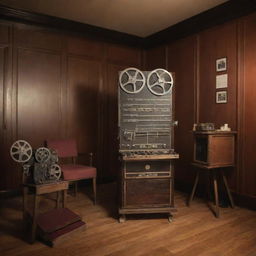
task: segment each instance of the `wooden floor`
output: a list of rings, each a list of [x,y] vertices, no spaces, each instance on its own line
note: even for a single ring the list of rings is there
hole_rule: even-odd
[[[72,196],[68,196],[68,208],[81,215],[87,224],[87,229],[54,248],[51,248],[38,240],[32,245],[26,242],[22,227],[21,197],[17,197],[11,200],[4,200],[0,201],[1,205],[0,212],[0,256],[6,256],[10,255],[49,256],[59,255],[82,256],[136,256],[218,256],[256,256],[256,212],[245,209],[237,208],[233,209],[227,208],[221,208],[221,215],[220,219],[216,219],[209,210],[203,201],[199,199],[194,200],[190,208],[186,207],[185,202],[186,195],[176,191],[175,201],[178,211],[173,223],[169,224],[165,215],[152,215],[130,216],[125,223],[120,224],[117,220],[117,209],[115,192],[116,192],[115,184],[106,184],[98,186],[98,204],[94,206],[91,200],[81,188],[76,198]],[[53,201],[44,198],[41,202],[40,207],[45,210],[54,205]]]

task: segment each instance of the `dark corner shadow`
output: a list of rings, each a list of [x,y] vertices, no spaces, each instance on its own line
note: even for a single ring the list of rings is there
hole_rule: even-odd
[[[111,182],[106,183],[102,183],[102,181],[101,181],[97,183],[97,195],[96,206],[101,206],[99,207],[105,208],[104,209],[109,217],[116,219],[118,219],[118,198],[117,183],[113,181]],[[92,186],[91,182],[87,181],[85,182],[81,182],[81,184],[79,187],[80,192],[85,193],[87,197],[91,200],[92,204],[94,201],[94,199],[92,190]],[[83,188],[86,187],[85,189]]]
[[[107,93],[104,89],[99,93],[99,89],[87,84],[81,83],[75,85],[74,95],[75,99],[73,108],[73,119],[76,135],[79,139],[78,144],[82,150],[93,153],[93,164],[97,169],[97,204],[103,207],[107,212],[110,217],[118,218],[118,213],[117,186],[115,181],[111,177],[116,177],[119,170],[118,153],[118,144],[117,140],[118,134],[118,107],[117,90],[115,95],[115,92]],[[92,182],[88,180],[83,182],[88,183],[89,189],[85,192],[93,202],[92,186],[91,186]],[[82,158],[78,160],[82,164],[88,164],[87,158]],[[112,182],[108,182],[110,178]]]

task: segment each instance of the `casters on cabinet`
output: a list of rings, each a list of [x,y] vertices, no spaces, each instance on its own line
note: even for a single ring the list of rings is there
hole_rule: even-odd
[[[171,223],[173,222],[173,217],[174,216],[170,215],[168,217],[168,222]]]
[[[123,214],[119,216],[119,223],[124,223],[126,220],[126,216]]]

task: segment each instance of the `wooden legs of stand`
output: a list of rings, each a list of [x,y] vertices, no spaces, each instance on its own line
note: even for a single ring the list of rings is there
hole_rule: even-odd
[[[188,206],[190,206],[192,200],[193,200],[196,188],[198,183],[199,177],[199,172],[197,169],[195,181],[193,187],[191,194],[187,203]]]
[[[217,180],[216,173],[217,172],[213,171],[213,182],[214,190],[215,206],[215,210],[214,208],[212,209],[215,214],[218,219],[219,217],[219,204],[218,189],[218,185]]]
[[[224,185],[226,189],[230,202],[232,208],[234,208],[235,207],[233,199],[230,191],[228,185],[225,175],[224,176],[222,172],[223,182],[224,180]]]
[[[209,169],[211,170],[207,170],[211,175],[212,173],[212,179],[214,191],[214,206],[210,204],[209,205],[210,208],[218,219],[220,215],[219,208],[219,200],[218,185],[217,174],[216,176],[217,170],[215,169]],[[227,194],[230,202],[231,207],[234,208],[234,202],[230,191],[228,185],[225,175],[224,175],[222,170],[220,170],[220,177],[222,177]],[[199,170],[197,170],[196,175],[195,181],[193,186],[192,191],[190,195],[188,200],[187,204],[189,207],[192,201],[198,184],[199,176]],[[208,191],[205,192],[208,194]],[[207,188],[206,188],[207,190],[209,189]]]

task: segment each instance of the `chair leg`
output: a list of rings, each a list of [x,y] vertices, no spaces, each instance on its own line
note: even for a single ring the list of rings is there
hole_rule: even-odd
[[[93,178],[93,186],[94,200],[94,204],[96,204],[96,178],[97,177]]]

